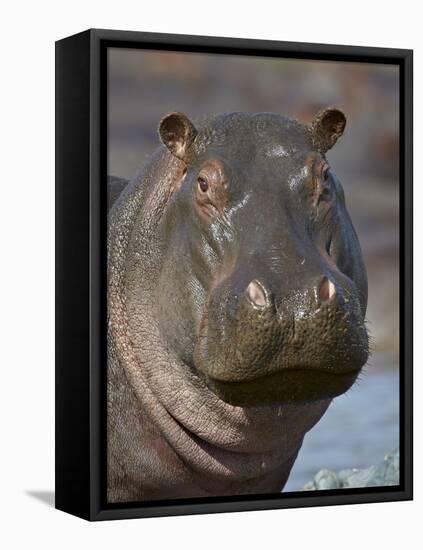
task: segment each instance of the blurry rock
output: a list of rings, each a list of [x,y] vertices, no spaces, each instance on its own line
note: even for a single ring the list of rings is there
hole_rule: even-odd
[[[336,472],[332,470],[326,469],[321,469],[316,475],[314,479],[314,484],[320,489],[337,489],[341,487],[339,479]]]
[[[399,484],[399,448],[394,451],[387,454],[380,464],[364,469],[348,469],[339,471],[338,473],[332,470],[324,469],[320,470],[313,479],[304,486],[303,490],[307,491],[314,490],[322,490],[344,488],[373,487],[378,486],[390,486]]]

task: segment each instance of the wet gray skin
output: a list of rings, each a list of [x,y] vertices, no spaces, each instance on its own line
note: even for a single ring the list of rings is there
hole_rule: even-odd
[[[224,114],[192,122],[182,113],[172,113],[163,118],[158,129],[163,145],[140,174],[124,188],[109,213],[108,304],[109,329],[108,408],[108,499],[112,502],[151,499],[275,492],[282,490],[306,432],[321,418],[333,398],[350,388],[368,357],[368,340],[364,321],[367,298],[367,280],[359,244],[345,205],[343,190],[325,155],[345,130],[345,117],[338,109],[325,109],[307,126],[276,114]],[[118,195],[115,179],[112,196]]]

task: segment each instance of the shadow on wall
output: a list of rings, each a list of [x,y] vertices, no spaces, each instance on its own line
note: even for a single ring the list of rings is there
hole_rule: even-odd
[[[27,492],[26,490],[26,495],[31,497],[37,500],[50,507],[54,507],[55,505],[55,492],[51,490],[28,490]]]

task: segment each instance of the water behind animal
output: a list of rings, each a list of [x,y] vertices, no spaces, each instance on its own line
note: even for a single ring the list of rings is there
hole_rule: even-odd
[[[303,486],[322,468],[337,470],[349,468],[364,468],[381,462],[385,454],[399,446],[399,371],[396,364],[392,362],[392,358],[381,353],[372,357],[371,366],[367,366],[361,378],[349,392],[335,399],[319,423],[305,436],[304,443],[283,492],[302,490]]]

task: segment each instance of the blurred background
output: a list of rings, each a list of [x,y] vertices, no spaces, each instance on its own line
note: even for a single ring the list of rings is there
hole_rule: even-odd
[[[342,109],[347,117],[347,127],[344,135],[327,156],[344,187],[349,211],[361,243],[369,277],[368,327],[372,338],[372,355],[359,381],[345,394],[334,400],[325,416],[307,435],[285,490],[298,490],[322,468],[338,469],[369,466],[380,462],[384,454],[399,445],[399,189],[399,71],[397,66],[371,64],[197,54],[108,48],[108,115],[109,119],[108,174],[131,179],[159,143],[157,128],[160,118],[170,111],[181,111],[192,117],[203,114],[238,111],[251,112],[276,112],[307,123],[321,107],[333,105]]]

